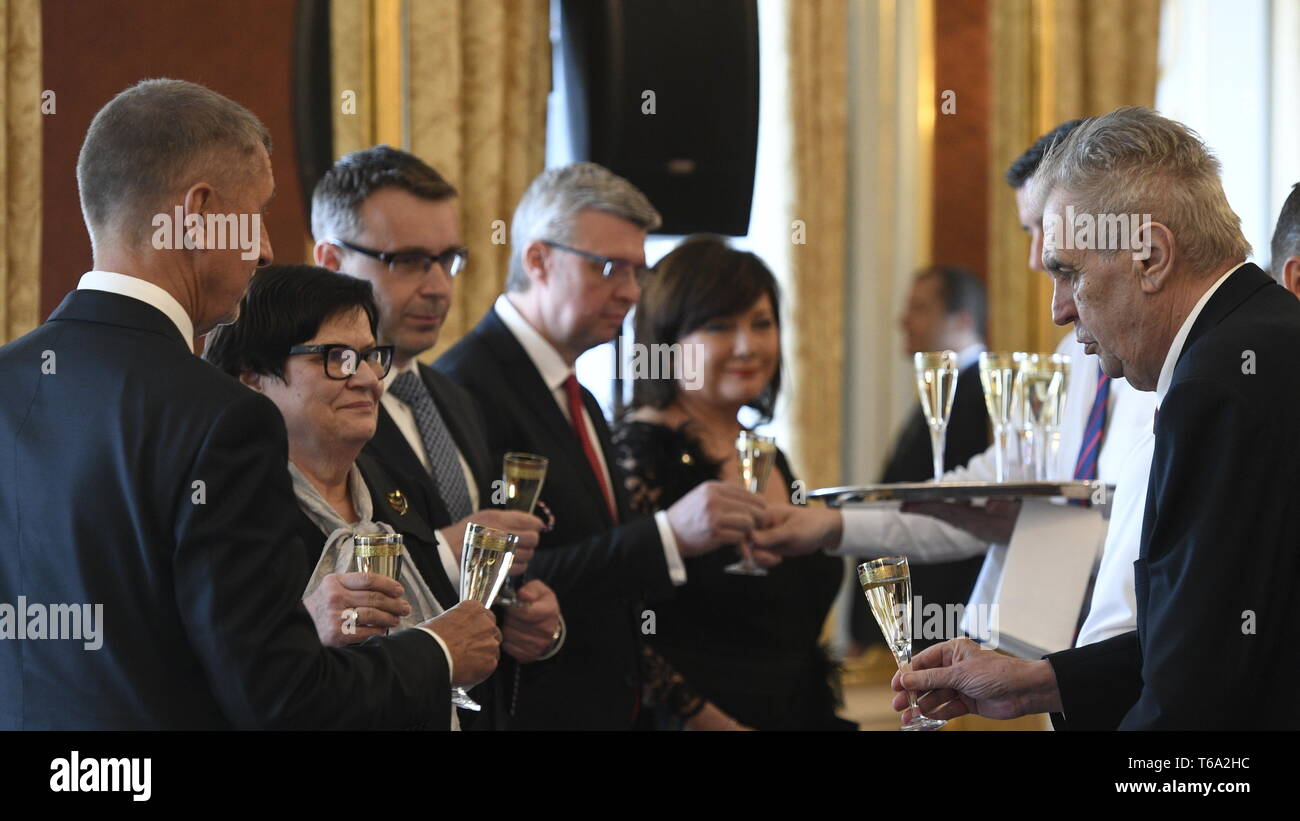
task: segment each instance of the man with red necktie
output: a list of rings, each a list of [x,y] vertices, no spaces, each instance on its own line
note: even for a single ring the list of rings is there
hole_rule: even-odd
[[[544,534],[528,571],[551,586],[564,604],[568,635],[563,653],[523,669],[511,725],[512,729],[629,729],[639,712],[640,630],[651,628],[653,619],[635,606],[641,601],[665,596],[687,579],[683,559],[743,541],[765,508],[759,497],[722,482],[705,482],[669,509],[650,518],[629,522],[620,471],[613,460],[608,426],[595,399],[574,377],[574,364],[581,352],[614,339],[640,294],[639,279],[646,274],[644,242],[661,218],[639,190],[598,165],[583,163],[547,170],[533,181],[514,212],[507,290],[473,329],[434,364],[479,399],[494,460],[513,450],[534,453],[550,459],[542,497],[554,517],[554,528]]]

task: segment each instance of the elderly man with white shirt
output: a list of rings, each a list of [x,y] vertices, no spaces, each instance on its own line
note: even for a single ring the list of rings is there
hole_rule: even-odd
[[[1291,649],[1300,610],[1294,587],[1300,575],[1300,507],[1293,490],[1300,483],[1299,438],[1292,411],[1300,401],[1300,304],[1246,257],[1251,251],[1223,192],[1219,164],[1195,132],[1148,109],[1124,108],[1089,120],[1048,154],[1035,185],[1046,225],[1069,227],[1048,232],[1042,256],[1054,283],[1053,318],[1059,324],[1071,323],[1121,361],[1133,387],[1156,394],[1153,455],[1135,574],[1137,630],[1031,661],[1009,659],[960,638],[931,648],[913,659],[913,671],[896,677],[893,688],[921,694],[920,709],[941,719],[972,712],[999,719],[1048,710],[1058,729],[1297,729],[1300,714],[1293,692],[1300,665]],[[1117,214],[1136,216],[1138,246],[1117,245],[1076,231],[1083,218]],[[908,698],[899,691],[894,708],[907,710]]]
[[[1150,420],[1155,405],[1152,395],[1135,391],[1123,378],[1123,363],[1098,348],[1095,340],[1067,335],[1055,349],[1072,361],[1062,425],[1061,457],[1052,479],[1097,479],[1116,486],[1106,539],[1086,619],[1075,642],[1082,645],[1134,629],[1136,622],[1132,566],[1137,553],[1152,443]],[[946,562],[983,553],[986,558],[970,597],[963,628],[980,639],[990,639],[973,619],[977,606],[998,602],[1016,506],[995,502],[986,509],[936,503],[908,505],[903,508],[849,507],[840,512],[813,506],[793,513],[783,525],[756,534],[755,542],[777,553],[792,554],[834,545],[828,552],[852,556],[904,555],[916,563]],[[1041,256],[1043,239],[1041,205],[1036,208],[1029,195],[1030,181],[1052,142],[1065,138],[1081,121],[1068,121],[1042,137],[1012,164],[1005,177],[1014,190],[1019,219],[1030,238],[1028,267],[1044,274]],[[995,445],[944,476],[945,481],[995,482]]]

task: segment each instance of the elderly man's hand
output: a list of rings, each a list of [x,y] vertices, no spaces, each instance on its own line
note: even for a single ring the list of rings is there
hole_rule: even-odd
[[[463,601],[436,618],[424,622],[421,626],[429,628],[441,638],[446,645],[451,658],[453,669],[452,686],[471,687],[482,682],[496,669],[499,659],[502,634],[496,624],[495,616],[478,602]]]
[[[519,536],[519,541],[509,575],[518,576],[525,572],[536,548],[543,525],[542,519],[519,511],[487,508],[480,510],[440,531],[447,540],[457,561],[461,558],[461,550],[467,525],[472,522],[488,527],[511,532]]]
[[[503,640],[503,649],[521,663],[530,663],[539,659],[550,649],[560,624],[560,608],[554,592],[540,580],[531,580],[517,591],[518,604],[508,608],[504,619]]]
[[[999,499],[990,499],[982,509],[967,502],[910,502],[902,505],[900,512],[930,516],[967,532],[981,540],[993,544],[1008,544],[1021,507],[1021,500]]]
[[[917,693],[920,712],[930,718],[949,719],[970,713],[996,719],[1008,719],[1035,713],[1060,711],[1060,698],[1051,662],[1021,660],[989,650],[966,638],[959,638],[930,647],[913,657],[910,672],[897,672],[890,685],[896,692],[892,705],[896,711],[905,711],[905,721],[915,717],[909,707],[907,691]]]
[[[385,635],[388,629],[398,626],[400,617],[410,615],[411,607],[402,597],[405,591],[400,583],[379,574],[353,572],[326,575],[320,584],[303,602],[313,620],[322,644],[328,646],[339,646],[359,642],[371,637]]]

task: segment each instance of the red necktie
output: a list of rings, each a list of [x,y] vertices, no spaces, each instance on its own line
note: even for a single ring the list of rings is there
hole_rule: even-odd
[[[613,522],[617,525],[618,517],[612,494],[599,459],[587,431],[581,389],[575,375],[571,374],[564,382],[571,422],[581,444],[587,459],[605,498]]]

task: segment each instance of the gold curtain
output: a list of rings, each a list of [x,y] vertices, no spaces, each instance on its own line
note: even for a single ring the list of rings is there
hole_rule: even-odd
[[[548,0],[419,0],[409,4],[409,85],[407,100],[411,151],[439,170],[460,192],[462,232],[471,256],[468,267],[456,282],[453,303],[437,347],[426,359],[434,358],[474,325],[504,287],[508,256],[509,226],[515,206],[529,182],[543,169],[545,157],[546,109],[551,73]]]
[[[0,0],[0,117],[4,118],[0,139],[0,243],[0,345],[33,329],[39,323],[41,212],[42,103],[41,74],[41,16],[39,0]]]
[[[792,270],[789,293],[791,325],[787,373],[791,378],[791,449],[810,488],[841,483],[841,426],[846,245],[845,240],[847,160],[847,9],[845,0],[795,0],[787,4],[790,71],[790,92],[794,180]]]
[[[1124,105],[1154,106],[1157,63],[1159,0],[998,0],[990,3],[991,75],[989,251],[991,344],[998,349],[1051,350],[1065,331],[1051,323],[1050,290],[1046,277],[1032,275],[1027,268],[1028,238],[1018,227],[1013,193],[1002,178],[1006,167],[1036,139],[1063,121],[1084,116],[1095,116]]]
[[[508,256],[508,229],[515,205],[532,178],[544,168],[546,108],[550,82],[549,2],[540,0],[333,0],[331,7],[332,83],[335,95],[334,134],[336,156],[381,142],[402,147],[426,161],[458,188],[463,238],[471,253],[469,266],[456,282],[453,303],[437,347],[423,358],[430,361],[475,324],[504,286]]]

